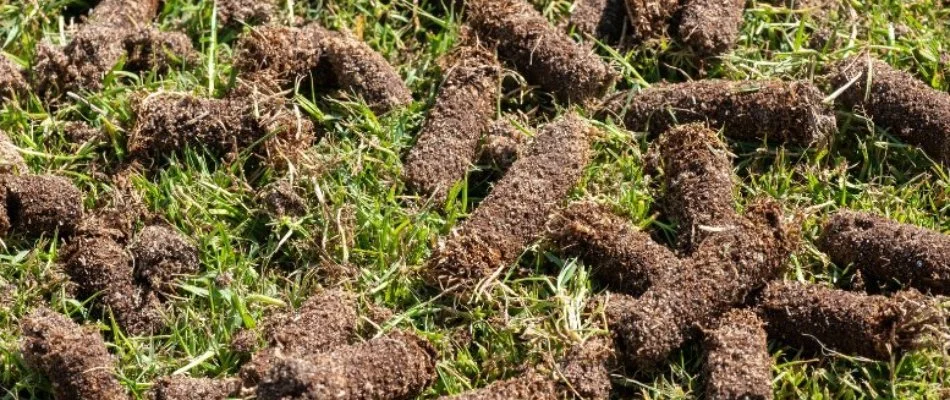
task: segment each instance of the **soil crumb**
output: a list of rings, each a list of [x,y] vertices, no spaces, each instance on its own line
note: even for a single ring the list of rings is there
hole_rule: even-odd
[[[503,172],[508,170],[513,163],[518,159],[529,137],[523,132],[508,118],[503,118],[493,122],[489,127],[482,139],[479,147],[478,164],[484,166],[491,166]]]
[[[950,164],[950,95],[935,89],[906,72],[898,70],[881,61],[862,56],[858,56],[839,63],[833,67],[829,75],[830,91],[835,91],[846,87],[836,99],[836,103],[847,109],[861,109],[878,126],[885,129],[898,138],[908,143],[919,147],[932,158],[944,164]]]
[[[79,223],[83,212],[83,196],[79,189],[68,179],[50,175],[23,175],[7,178],[6,183],[8,194],[6,206],[10,221],[13,230],[34,238],[47,234],[58,232],[60,236],[68,236],[72,234]]]
[[[298,194],[293,183],[285,178],[267,185],[260,191],[256,197],[257,201],[269,215],[275,218],[288,217],[300,217],[307,214],[307,203],[305,199]]]
[[[521,254],[527,245],[544,234],[544,224],[578,181],[590,157],[590,142],[594,129],[576,114],[571,113],[545,126],[534,140],[468,219],[461,226],[434,254],[425,267],[424,276],[429,284],[446,290],[457,286],[465,293],[481,280],[491,276],[495,269],[512,264]]]
[[[0,129],[0,175],[15,175],[28,173],[29,169],[24,159],[20,153],[17,147],[7,135],[7,134]]]
[[[652,149],[663,175],[663,193],[659,202],[666,216],[677,225],[679,246],[689,253],[711,233],[723,229],[729,229],[739,217],[735,210],[733,190],[735,185],[732,166],[732,155],[717,133],[702,124],[688,124],[673,127],[661,136]]]
[[[698,55],[704,57],[718,56],[728,52],[734,47],[739,36],[746,0],[688,0],[683,7],[677,30],[680,40]]]
[[[240,374],[247,387],[258,384],[276,360],[282,357],[297,357],[307,359],[348,343],[356,337],[358,320],[356,299],[352,295],[342,291],[328,290],[306,300],[297,311],[275,315],[267,320],[264,334],[268,347],[255,354],[250,361],[242,367]]]
[[[791,346],[816,351],[828,349],[847,354],[885,361],[894,353],[899,354],[918,347],[927,340],[924,335],[928,325],[939,323],[941,319],[931,299],[913,290],[898,293],[890,297],[851,292],[810,284],[788,281],[779,281],[770,284],[763,294],[760,304],[760,312],[766,322],[769,335]]]
[[[404,174],[407,185],[415,192],[433,197],[438,201],[444,200],[447,192],[453,184],[463,178],[476,158],[479,140],[489,127],[493,118],[499,95],[499,82],[501,78],[501,67],[491,53],[476,47],[464,47],[455,51],[445,70],[445,77],[434,104],[418,137],[416,143],[407,156]]]
[[[422,392],[436,377],[435,365],[437,360],[435,349],[427,342],[414,334],[395,332],[359,344],[343,346],[331,352],[306,358],[286,358],[279,361],[257,388],[257,395],[260,400],[283,399],[359,399],[400,400],[413,398]]]
[[[323,53],[322,42],[327,34],[324,29],[314,24],[310,24],[301,28],[268,25],[255,28],[241,36],[236,45],[234,62],[243,79],[265,84],[273,84],[280,88],[287,88],[319,67]]]
[[[570,23],[579,32],[609,44],[620,42],[625,31],[626,19],[625,0],[577,0],[574,5],[574,9],[570,17]]]
[[[922,291],[937,294],[950,295],[950,236],[931,230],[908,224],[904,224],[871,214],[846,210],[838,213],[829,220],[819,241],[819,248],[830,256],[833,262],[841,266],[853,265],[862,272],[864,277],[875,283],[907,285]]]
[[[649,369],[665,359],[685,342],[697,336],[699,326],[712,326],[722,314],[745,302],[750,293],[762,287],[771,280],[781,276],[795,240],[783,224],[781,206],[772,202],[760,202],[749,207],[745,218],[738,220],[734,227],[708,236],[690,258],[683,260],[681,271],[650,287],[640,298],[626,304],[619,302],[612,303],[623,307],[611,306],[608,302],[607,313],[608,323],[616,336],[618,348],[628,365],[640,369]]]
[[[130,245],[128,250],[134,261],[134,276],[139,282],[157,293],[170,294],[176,292],[176,281],[183,276],[194,274],[198,271],[198,249],[188,240],[179,233],[171,228],[159,225],[152,225],[144,228],[136,236]]]
[[[277,0],[224,0],[217,2],[217,16],[222,26],[237,27],[243,24],[251,25],[264,24],[270,22],[278,12],[279,5]]]
[[[0,56],[0,96],[9,99],[19,96],[24,96],[28,94],[30,89],[25,76],[23,69],[13,62],[4,56]]]
[[[553,93],[561,100],[578,103],[582,103],[602,97],[618,77],[611,67],[590,50],[573,41],[564,33],[558,30],[526,0],[467,0],[466,5],[466,21],[480,39],[496,46],[500,58],[511,64],[529,81]]]
[[[639,296],[653,284],[669,274],[677,273],[680,269],[680,261],[675,254],[665,247],[653,241],[650,235],[640,230],[624,218],[616,214],[606,206],[590,202],[578,202],[570,205],[564,212],[556,214],[548,224],[549,237],[558,248],[568,257],[577,257],[592,268],[592,277],[610,290],[626,294]]]
[[[240,380],[233,378],[216,379],[206,378],[195,378],[179,375],[160,378],[150,390],[148,399],[153,400],[224,400],[231,397],[237,397],[241,389]]]
[[[835,115],[831,108],[823,103],[823,94],[812,83],[804,81],[787,82],[774,80],[750,81],[700,80],[681,83],[661,83],[636,93],[621,92],[607,99],[602,112],[620,119],[628,130],[639,132],[647,132],[653,136],[659,135],[675,125],[694,122],[707,122],[712,129],[724,129],[725,136],[737,140],[760,142],[765,139],[804,146],[824,141],[836,128]]]
[[[115,376],[115,361],[107,349],[104,341],[94,327],[82,327],[66,317],[43,307],[26,317],[21,323],[23,338],[21,349],[24,358],[31,367],[36,369],[48,378],[52,386],[54,398],[58,400],[124,400],[128,398],[124,390]]]
[[[627,13],[630,20],[631,36],[635,41],[642,42],[662,37],[666,35],[671,21],[674,15],[680,8],[680,0],[625,0]]]
[[[771,369],[772,363],[767,344],[767,338],[763,322],[753,311],[746,309],[735,309],[725,314],[714,329],[704,332],[703,348],[705,353],[704,372],[706,383],[706,400],[769,400],[773,398]]]
[[[324,39],[322,44],[325,58],[333,77],[336,86],[344,90],[350,90],[362,97],[374,112],[384,113],[393,109],[407,105],[412,102],[412,94],[392,65],[380,54],[351,34],[346,32],[329,32]]]

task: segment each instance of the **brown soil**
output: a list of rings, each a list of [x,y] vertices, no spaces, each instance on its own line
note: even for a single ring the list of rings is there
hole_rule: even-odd
[[[48,309],[41,308],[26,317],[20,324],[24,338],[21,345],[21,350],[24,358],[31,367],[38,370],[49,379],[52,387],[54,398],[58,400],[123,400],[128,398],[124,390],[114,375],[114,359],[109,353],[103,340],[94,327],[82,327],[64,316]]]
[[[625,0],[628,16],[631,22],[631,35],[634,40],[639,41],[646,41],[662,37],[666,34],[673,16],[680,8],[679,0]]]
[[[12,61],[5,57],[0,57],[0,97],[9,98],[20,96],[24,96],[28,94],[30,89],[25,76],[23,69]]]
[[[545,126],[535,139],[468,219],[461,226],[434,254],[427,263],[424,274],[428,284],[446,289],[459,285],[463,292],[472,288],[481,280],[491,276],[495,269],[509,265],[516,261],[527,245],[544,234],[544,225],[550,214],[558,209],[559,205],[577,183],[590,157],[590,141],[594,128],[573,113]]]
[[[125,39],[124,47],[127,58],[124,68],[129,71],[146,71],[152,69],[163,72],[182,64],[194,64],[198,57],[189,37],[183,32],[163,32],[151,27],[138,30],[132,33]]]
[[[435,365],[437,358],[435,350],[427,341],[412,334],[396,332],[354,345],[342,346],[331,352],[306,358],[286,358],[279,361],[257,388],[257,395],[260,400],[281,399],[336,399],[340,400],[359,399],[400,400],[413,398],[422,392],[436,377]]]
[[[854,78],[854,83],[837,97],[836,102],[846,109],[861,109],[874,123],[907,143],[920,147],[931,157],[941,163],[950,164],[950,95],[937,90],[918,80],[908,73],[898,70],[879,60],[870,59],[866,56],[859,56],[843,61],[833,67],[829,77],[830,92],[844,87]]]
[[[482,48],[466,47],[457,50],[445,69],[445,77],[433,107],[429,112],[425,123],[406,159],[404,174],[407,185],[415,192],[433,197],[438,201],[442,201],[453,184],[464,178],[477,154],[478,145],[482,135],[490,126],[498,99],[501,68],[494,56]]]
[[[310,298],[296,311],[277,315],[267,320],[264,334],[268,347],[255,354],[249,362],[242,366],[240,374],[246,386],[250,387],[259,383],[275,362],[282,357],[298,357],[308,359],[319,354],[327,352],[336,347],[345,345],[355,338],[358,320],[356,301],[352,295],[342,291],[328,290]]]
[[[704,332],[703,348],[705,352],[704,371],[706,382],[705,399],[714,400],[769,400],[773,399],[771,370],[772,362],[768,349],[766,334],[763,321],[751,310],[743,309],[736,309],[724,314],[715,329]]]
[[[760,312],[767,323],[767,329],[770,335],[792,346],[812,350],[830,349],[838,352],[880,360],[890,360],[893,353],[899,354],[916,347],[922,340],[925,326],[940,321],[931,300],[914,291],[902,292],[892,297],[874,296],[829,288],[817,285],[786,281],[778,281],[769,285],[762,295]]]
[[[726,145],[714,131],[701,124],[677,125],[660,136],[653,149],[658,166],[662,170],[664,191],[659,202],[667,218],[677,224],[679,245],[688,253],[692,252],[709,234],[722,229],[729,229],[739,217],[735,210],[733,190],[735,185],[732,167],[732,157]]]
[[[511,399],[526,400],[560,400],[556,382],[543,374],[536,371],[530,371],[522,375],[505,380],[495,382],[483,388],[454,396],[446,396],[439,398],[443,400],[507,400]]]
[[[128,249],[134,261],[134,277],[147,288],[158,293],[169,294],[176,292],[176,283],[182,276],[194,274],[198,271],[198,249],[178,232],[168,227],[157,225],[152,225],[146,227],[136,235]]]
[[[829,220],[819,241],[819,248],[830,256],[833,262],[843,267],[852,264],[862,272],[864,276],[874,282],[888,284],[896,283],[939,294],[950,294],[950,236],[912,225],[904,224],[871,214],[851,211],[841,211]]]
[[[217,2],[217,15],[222,26],[238,27],[242,24],[254,25],[267,23],[279,12],[278,0],[224,0]]]
[[[563,254],[569,257],[578,257],[587,265],[593,268],[592,273],[594,278],[611,290],[627,294],[639,296],[653,284],[669,274],[676,273],[680,270],[680,260],[667,248],[653,241],[649,234],[641,231],[624,218],[616,214],[607,207],[591,202],[572,203],[564,212],[555,215],[548,224],[549,237],[561,250]]]
[[[12,226],[7,208],[8,194],[4,180],[6,177],[0,174],[0,238],[6,237]]]
[[[288,180],[280,180],[263,187],[256,197],[256,200],[270,216],[277,218],[284,217],[301,217],[307,213],[307,204],[305,199],[298,194],[293,184]]]
[[[396,70],[388,62],[385,58],[353,35],[345,32],[331,32],[324,37],[323,45],[324,55],[336,85],[341,89],[351,91],[362,97],[374,112],[386,112],[398,107],[405,106],[412,102],[412,94]]]
[[[83,195],[68,179],[50,175],[22,175],[5,179],[8,193],[6,205],[12,229],[29,237],[37,237],[59,231],[59,236],[68,236],[73,233],[82,216],[83,208]]]
[[[237,397],[241,389],[240,380],[232,378],[221,379],[195,378],[179,375],[160,378],[150,390],[149,399],[154,400],[224,400],[231,397]]]
[[[23,158],[20,154],[17,147],[9,138],[6,133],[0,130],[0,175],[6,175],[11,174],[15,175],[28,173],[29,169]]]
[[[680,40],[701,57],[708,57],[721,55],[729,51],[734,47],[739,36],[746,0],[688,0],[683,7],[677,29]]]
[[[485,134],[482,138],[477,159],[477,164],[485,166],[491,166],[501,171],[507,171],[510,167],[518,158],[528,140],[528,136],[519,129],[507,118],[503,118],[493,122],[488,128]]]
[[[725,128],[725,136],[736,140],[759,141],[766,139],[777,142],[786,142],[799,145],[807,145],[823,141],[836,130],[834,110],[822,103],[823,95],[811,82],[702,80],[675,84],[661,83],[637,93],[621,92],[609,98],[601,112],[619,118],[628,130],[639,132],[647,132],[654,136],[660,135],[674,125],[693,122],[706,122],[714,129]]]
[[[690,258],[684,259],[681,272],[653,285],[639,298],[622,307],[610,306],[606,309],[608,322],[616,337],[619,351],[623,354],[628,365],[638,368],[649,368],[662,361],[685,342],[697,336],[699,326],[713,326],[718,317],[732,308],[745,302],[750,293],[764,286],[767,282],[781,276],[795,240],[783,225],[781,208],[777,204],[766,202],[751,206],[744,219],[737,220],[735,228],[718,232],[707,237]]]
[[[69,121],[64,124],[63,129],[63,133],[65,137],[70,143],[77,144],[83,144],[100,138],[104,136],[101,130],[83,121]]]
[[[314,24],[300,28],[277,26],[265,26],[254,28],[242,36],[236,44],[234,62],[243,79],[270,85],[269,79],[278,88],[291,87],[297,80],[307,76],[319,66],[323,52],[321,43],[327,34],[324,29]]]
[[[590,50],[572,41],[568,36],[551,25],[548,20],[524,0],[468,0],[466,4],[466,20],[480,39],[496,46],[500,58],[510,63],[530,82],[538,85],[565,101],[581,103],[602,97],[618,77],[611,67]]]
[[[579,32],[606,43],[616,43],[621,40],[626,26],[626,8],[625,0],[576,0],[570,19],[570,23]]]
[[[107,26],[115,28],[132,29],[148,24],[157,15],[160,4],[160,0],[101,0],[91,11],[88,24],[98,26]]]

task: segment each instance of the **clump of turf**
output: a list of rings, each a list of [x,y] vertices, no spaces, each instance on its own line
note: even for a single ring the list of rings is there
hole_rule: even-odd
[[[444,198],[448,189],[457,181],[463,178],[477,155],[479,140],[491,123],[499,95],[499,84],[501,68],[494,56],[485,50],[477,47],[464,47],[456,50],[445,67],[445,76],[439,92],[413,147],[408,154],[404,168],[405,181],[410,188],[418,193],[430,195],[439,200]]]
[[[115,376],[114,359],[109,353],[102,338],[94,327],[83,327],[62,315],[42,307],[26,317],[21,323],[23,338],[21,349],[24,358],[31,367],[39,371],[48,378],[51,384],[54,398],[58,400],[123,400],[129,398]]]
[[[853,265],[862,272],[863,276],[879,284],[900,284],[937,294],[950,294],[950,237],[935,231],[907,224],[902,224],[876,215],[846,210],[838,213],[829,220],[825,226],[818,244],[820,249],[829,255],[834,262],[842,266]]]
[[[332,399],[347,400],[366,399],[393,400],[413,398],[422,392],[435,378],[436,352],[429,343],[414,334],[395,332],[358,344],[339,347],[330,352],[305,358],[285,358],[278,361],[257,388],[256,393],[260,400],[285,399]]]
[[[181,375],[160,378],[154,385],[148,395],[150,400],[224,400],[239,395],[241,388],[240,380],[232,378],[222,379],[200,378],[194,378]]]
[[[423,274],[428,284],[445,289],[457,288],[464,292],[474,287],[479,281],[491,276],[497,268],[508,266],[518,258],[527,245],[544,234],[544,224],[576,184],[589,160],[590,144],[593,128],[576,114],[571,113],[545,126],[519,159],[513,165],[474,212],[451,237],[447,239],[427,262]]]
[[[134,260],[134,277],[152,291],[166,294],[175,292],[175,279],[183,275],[188,275],[196,273],[198,269],[198,249],[178,232],[168,227],[159,225],[152,225],[146,227],[136,235],[128,250]]]
[[[273,84],[280,88],[290,87],[299,79],[306,77],[320,65],[323,53],[322,42],[327,34],[324,29],[315,24],[310,24],[300,28],[270,25],[253,28],[246,33],[237,41],[234,60],[234,65],[244,79],[264,84]]]
[[[717,133],[700,123],[675,126],[660,136],[651,151],[658,168],[662,170],[664,191],[659,202],[666,216],[678,226],[680,247],[690,253],[708,235],[718,230],[730,228],[738,217],[734,207],[734,185],[731,155],[725,143],[720,140]]]
[[[745,0],[688,0],[682,7],[677,28],[679,39],[697,54],[703,57],[717,56],[725,53],[733,48],[738,37],[743,17],[743,11],[745,7]]]
[[[680,261],[675,254],[665,247],[653,241],[650,235],[640,230],[605,206],[590,202],[573,203],[562,212],[555,215],[548,224],[548,237],[561,251],[564,256],[581,258],[585,264],[592,267],[592,277],[610,290],[631,295],[640,295],[656,282],[661,281],[666,276],[680,271]]]
[[[9,99],[18,96],[26,95],[30,89],[23,70],[12,61],[5,57],[0,57],[0,96]]]
[[[701,80],[682,83],[661,83],[638,92],[621,92],[609,98],[605,103],[601,113],[619,118],[627,129],[637,132],[647,132],[653,136],[661,134],[674,125],[695,122],[706,122],[711,128],[724,130],[725,136],[736,140],[757,141],[768,140],[799,145],[809,145],[823,141],[836,130],[834,111],[823,103],[823,94],[811,82],[799,81],[789,82],[772,80],[754,81]]]
[[[747,309],[735,309],[723,315],[714,329],[704,331],[703,349],[705,353],[704,372],[706,380],[705,399],[714,400],[764,400],[773,399],[771,371],[772,361],[769,354],[766,334],[763,321],[752,311]]]
[[[83,197],[81,191],[66,178],[49,175],[21,175],[8,177],[2,180],[6,187],[6,209],[12,229],[29,237],[38,237],[42,235],[57,232],[62,236],[68,236],[72,234],[79,223],[83,212]]]
[[[478,37],[496,47],[500,58],[511,64],[529,81],[554,94],[561,100],[579,103],[602,97],[618,77],[612,68],[591,51],[572,41],[567,35],[550,25],[547,19],[524,0],[470,0],[465,2],[466,21]]]
[[[769,334],[792,346],[812,350],[828,349],[878,360],[889,360],[892,354],[899,354],[917,347],[926,341],[926,327],[940,322],[941,318],[932,301],[918,292],[911,290],[888,297],[844,291],[811,284],[787,281],[778,281],[769,285],[761,296],[760,313],[766,322]]]
[[[570,23],[579,32],[607,43],[616,43],[621,40],[626,26],[626,8],[625,0],[579,0],[574,3],[574,8],[570,17]]]
[[[519,157],[529,137],[517,127],[507,118],[503,118],[493,122],[488,128],[485,134],[482,138],[477,159],[479,165],[494,167],[501,171],[506,171]]]
[[[227,26],[236,27],[245,24],[249,25],[264,24],[270,21],[277,14],[278,8],[278,1],[274,0],[225,0],[217,2],[217,15],[222,26]]]
[[[633,39],[640,42],[658,38],[666,34],[667,29],[674,15],[680,9],[680,4],[679,0],[625,0],[631,29],[631,35]]]
[[[896,69],[881,61],[864,56],[858,56],[840,62],[831,68],[828,79],[831,91],[841,90],[835,102],[847,110],[860,109],[877,125],[903,141],[921,148],[927,155],[944,164],[950,164],[950,95],[935,89],[920,81],[908,73]]]

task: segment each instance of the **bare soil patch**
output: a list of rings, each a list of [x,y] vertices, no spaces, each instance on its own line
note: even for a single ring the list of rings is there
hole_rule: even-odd
[[[680,14],[677,32],[680,40],[696,53],[704,57],[716,56],[726,53],[734,47],[739,36],[746,0],[688,0],[684,4]]]
[[[706,383],[705,395],[707,399],[714,400],[744,399],[753,400],[768,400],[773,398],[771,369],[772,363],[767,344],[767,337],[763,322],[753,311],[746,309],[735,309],[725,314],[720,320],[715,328],[704,332],[703,348],[705,353],[704,372]]]

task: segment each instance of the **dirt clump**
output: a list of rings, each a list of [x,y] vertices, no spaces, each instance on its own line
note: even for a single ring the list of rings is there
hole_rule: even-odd
[[[688,0],[684,5],[680,13],[677,31],[680,40],[701,57],[717,56],[726,53],[734,47],[739,36],[746,0]]]
[[[936,294],[950,294],[950,236],[931,230],[908,224],[904,224],[871,214],[846,210],[839,212],[827,222],[818,244],[820,249],[831,257],[832,261],[841,266],[853,265],[862,272],[864,277],[878,284],[900,284]]]
[[[456,50],[445,69],[445,77],[433,106],[417,139],[406,160],[404,174],[407,185],[417,193],[433,196],[436,200],[442,200],[453,184],[463,178],[476,157],[480,138],[489,127],[493,118],[499,95],[499,82],[501,78],[501,67],[491,53],[476,47],[467,47]]]
[[[5,175],[15,175],[28,173],[29,169],[24,159],[20,154],[17,147],[7,135],[4,131],[0,131],[0,176]]]
[[[465,5],[467,23],[479,38],[496,47],[500,58],[511,64],[530,82],[540,86],[562,100],[571,102],[582,103],[602,97],[618,77],[611,67],[590,50],[584,48],[551,25],[548,20],[524,0],[468,0]]]
[[[148,398],[152,400],[222,400],[239,395],[241,388],[240,380],[233,378],[218,379],[189,377],[181,375],[163,377],[155,383],[149,393]]]
[[[625,0],[577,0],[575,4],[569,22],[579,32],[609,44],[620,42],[626,27],[626,8]]]
[[[285,358],[278,361],[258,387],[256,392],[259,399],[263,400],[292,398],[297,399],[390,399],[397,400],[413,398],[422,392],[436,377],[435,365],[437,360],[435,349],[425,340],[413,334],[400,332],[395,332],[358,344],[339,347],[330,352],[306,358]]]
[[[148,24],[158,13],[160,5],[160,0],[101,0],[91,11],[88,24],[98,26],[107,26],[117,28],[134,28],[144,24]]]
[[[155,69],[159,71],[167,71],[177,65],[184,64],[193,64],[197,58],[197,54],[188,36],[181,32],[164,32],[151,27],[138,30],[132,33],[125,39],[124,48],[127,57],[124,68],[131,71],[145,71],[151,69]]]
[[[699,123],[675,126],[660,136],[651,151],[663,175],[663,191],[659,202],[668,219],[677,224],[679,246],[689,254],[707,236],[717,230],[730,228],[739,216],[735,210],[733,190],[735,186],[731,153],[716,132]]]
[[[740,399],[759,400],[773,399],[771,370],[772,362],[768,349],[766,333],[763,322],[753,311],[746,309],[735,309],[725,314],[714,329],[704,331],[703,348],[705,353],[704,372],[706,383],[705,396],[711,400],[736,400]]]
[[[562,212],[555,214],[548,223],[548,237],[567,257],[578,257],[591,267],[593,278],[612,291],[639,296],[653,284],[667,275],[680,271],[680,261],[675,254],[665,247],[653,241],[649,234],[640,230],[605,206],[590,202],[573,203]]]
[[[745,302],[750,293],[765,286],[767,282],[781,276],[795,240],[783,224],[781,207],[771,202],[760,202],[749,207],[744,218],[737,220],[734,227],[709,235],[689,258],[683,259],[681,271],[652,286],[639,298],[622,307],[610,306],[606,309],[608,322],[615,335],[619,351],[629,366],[641,369],[650,368],[666,358],[685,342],[697,336],[699,327],[713,325],[720,315]]]
[[[72,234],[79,223],[83,212],[83,196],[79,189],[66,178],[50,175],[23,175],[4,178],[7,194],[6,207],[12,229],[29,237],[37,237],[50,233],[58,231],[61,236],[68,236]]]
[[[289,180],[283,179],[267,185],[260,191],[256,197],[257,201],[269,215],[276,218],[285,217],[300,217],[307,214],[307,203],[305,199],[298,194],[293,183]]]
[[[234,64],[243,79],[265,84],[272,84],[279,88],[287,88],[319,67],[323,54],[322,41],[327,34],[324,29],[314,24],[310,24],[301,28],[269,25],[254,28],[240,37],[236,45]]]
[[[328,32],[322,42],[325,59],[332,77],[333,85],[344,90],[349,90],[362,97],[373,111],[378,113],[385,112],[407,105],[413,101],[412,94],[397,72],[384,57],[358,38],[347,32]]]
[[[533,400],[560,400],[556,385],[556,381],[539,372],[532,370],[518,376],[504,380],[494,382],[483,388],[453,396],[443,396],[439,400],[505,400],[510,399]]]
[[[892,354],[899,354],[918,347],[926,341],[925,332],[928,325],[939,323],[941,319],[931,299],[911,290],[899,293],[889,297],[844,291],[811,284],[788,281],[778,281],[769,285],[761,296],[759,311],[766,323],[769,335],[791,346],[811,350],[827,349],[877,360],[889,360]]]
[[[20,323],[23,337],[21,349],[24,358],[31,367],[39,371],[48,378],[52,386],[54,398],[60,400],[124,400],[128,397],[115,375],[114,359],[107,349],[104,341],[94,327],[82,327],[66,317],[48,309],[42,308],[33,312]]]
[[[676,13],[680,8],[680,4],[679,0],[625,0],[628,16],[630,21],[631,33],[632,38],[638,42],[642,42],[662,37],[666,34],[671,21]]]
[[[99,129],[83,121],[70,121],[63,125],[63,133],[65,137],[70,143],[77,144],[83,144],[97,139],[103,137],[103,132]]]
[[[5,57],[0,57],[0,96],[9,99],[19,96],[23,96],[28,94],[30,89],[25,76],[23,69],[12,61]]]
[[[518,158],[529,138],[526,134],[521,131],[512,121],[507,118],[503,118],[493,122],[488,128],[481,141],[478,152],[477,163],[484,166],[491,166],[501,171],[507,171],[510,167]]]
[[[225,0],[217,2],[217,15],[219,20],[223,26],[237,27],[243,24],[252,25],[268,23],[278,12],[279,6],[277,0]]]
[[[594,128],[575,114],[571,113],[545,126],[534,140],[466,221],[446,241],[427,262],[423,274],[428,284],[445,289],[457,287],[464,292],[474,287],[479,281],[488,277],[498,268],[510,265],[519,257],[527,245],[544,234],[544,225],[550,214],[558,209],[559,205],[577,183],[590,157],[590,142]]]
[[[920,147],[927,155],[944,164],[950,164],[950,95],[935,89],[906,72],[895,69],[884,62],[864,56],[858,56],[840,62],[831,68],[828,78],[831,92],[847,87],[836,99],[836,103],[847,110],[860,109],[878,126],[885,129],[898,138],[910,144]]]
[[[168,227],[160,225],[152,225],[144,228],[136,235],[128,249],[134,261],[134,277],[142,284],[150,290],[163,294],[173,293],[176,289],[174,282],[180,276],[193,274],[198,271],[198,249],[178,232]]]
[[[753,141],[768,140],[805,146],[823,141],[836,130],[835,116],[833,110],[823,103],[823,94],[812,83],[804,81],[787,82],[774,80],[750,81],[701,80],[682,83],[661,83],[636,93],[621,92],[607,99],[600,113],[619,118],[628,130],[648,133],[655,137],[670,129],[673,125],[695,122],[706,122],[712,129],[724,129],[725,136],[736,140]]]

